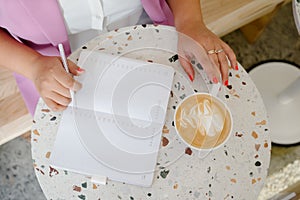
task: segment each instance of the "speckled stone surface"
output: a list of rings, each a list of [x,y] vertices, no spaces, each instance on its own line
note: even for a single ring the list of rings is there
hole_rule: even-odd
[[[200,158],[198,152],[189,148],[177,135],[174,126],[174,112],[177,105],[187,96],[196,92],[207,92],[205,85],[202,81],[200,74],[204,74],[203,69],[197,62],[192,62],[198,68],[200,73],[196,72],[194,82],[190,81],[180,64],[176,53],[177,47],[177,33],[173,27],[146,25],[141,25],[119,29],[99,36],[81,48],[84,49],[108,53],[116,56],[120,55],[145,61],[168,65],[173,67],[175,71],[165,122],[161,145],[158,154],[157,164],[154,174],[154,180],[150,188],[140,187],[109,180],[106,186],[92,184],[89,177],[67,171],[51,166],[49,161],[61,117],[61,113],[54,113],[48,110],[43,101],[39,101],[35,115],[32,136],[32,154],[34,161],[34,166],[36,174],[45,194],[48,199],[118,199],[152,199],[156,200],[181,199],[256,199],[264,183],[269,165],[270,153],[270,140],[267,116],[263,102],[255,86],[243,67],[239,65],[239,70],[230,69],[228,87],[223,86],[217,96],[228,106],[231,111],[233,119],[233,125],[232,132],[227,143]],[[81,49],[69,56],[76,64]],[[73,162],[81,162],[76,160],[76,153]],[[206,77],[206,81],[209,86],[209,81]],[[75,186],[80,191],[74,190]]]
[[[228,35],[223,38],[234,50],[240,63],[247,69],[248,69],[260,62],[272,59],[286,60],[300,65],[300,38],[295,24],[291,2],[282,7],[265,30],[260,38],[253,44],[249,44],[245,42],[240,31],[236,31]],[[272,145],[271,160],[267,179],[264,187],[259,197],[260,200],[264,200],[269,198],[300,180],[300,144],[289,147]],[[295,0],[298,4],[297,8],[299,13],[299,2]]]
[[[298,56],[300,52],[300,38],[296,30],[292,14],[291,4],[286,4],[273,19],[257,42],[251,45],[246,42],[240,31],[236,31],[222,38],[228,42],[235,51],[239,61],[246,69],[259,62],[270,59],[283,59],[300,64],[300,57]],[[32,164],[30,145],[27,141],[21,138],[18,138],[8,143],[0,146],[0,200],[17,199],[34,199],[41,200],[45,198],[35,177]],[[269,174],[266,181],[268,187],[265,186],[266,194],[262,199],[266,199],[266,196],[271,196],[276,191],[283,188],[286,183],[292,184],[291,179],[285,179],[280,175],[285,174],[292,176],[299,174],[299,162],[294,161],[300,158],[300,145],[292,147],[285,147],[273,146]],[[17,153],[19,149],[21,156]],[[5,179],[8,175],[9,180]],[[15,176],[18,178],[13,178]],[[270,189],[275,188],[275,190]]]

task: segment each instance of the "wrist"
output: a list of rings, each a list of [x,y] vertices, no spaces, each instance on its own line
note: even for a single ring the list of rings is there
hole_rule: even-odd
[[[177,30],[181,30],[188,26],[194,26],[196,25],[197,27],[202,26],[206,27],[205,26],[202,16],[201,5],[199,0],[187,0],[189,1],[183,0],[167,0],[167,2],[171,9],[174,17],[174,23]]]
[[[192,14],[190,13],[183,12],[179,14],[178,13],[175,17],[174,15],[174,23],[177,31],[181,32],[185,32],[185,30],[195,29],[200,31],[207,28],[203,20],[202,16],[200,12],[192,12]]]
[[[27,73],[28,78],[34,82],[34,81],[38,75],[40,70],[42,66],[43,61],[42,61],[44,57],[44,56],[40,54],[36,54],[38,55],[35,55],[31,58],[30,59],[28,63],[28,69],[27,67],[28,71]]]
[[[176,31],[181,32],[179,33],[185,34],[191,37],[193,37],[194,34],[203,33],[207,32],[208,29],[207,28],[205,24],[201,21],[194,20],[192,21],[188,21],[188,23],[176,24]]]
[[[206,28],[206,25],[204,23],[201,19],[181,19],[176,21],[175,22],[175,26],[177,31],[179,31],[191,28],[201,29]]]

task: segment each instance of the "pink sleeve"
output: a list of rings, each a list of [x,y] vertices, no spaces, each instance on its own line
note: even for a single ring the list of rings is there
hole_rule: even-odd
[[[174,20],[172,12],[166,1],[167,0],[141,0],[143,6],[145,10],[149,16],[152,20],[154,24],[156,24],[169,25],[174,26]]]
[[[59,56],[59,52],[56,46],[60,43],[63,43],[67,54],[71,54],[67,33],[64,22],[58,2],[55,0],[44,1],[36,0],[18,0],[12,1],[0,0],[0,26],[8,31],[17,41],[22,42],[21,39],[29,41],[27,45],[33,49],[34,49],[43,55],[52,56]],[[14,73],[15,78],[26,105],[32,116],[34,115],[35,109],[39,98],[39,94],[32,81],[16,73]]]

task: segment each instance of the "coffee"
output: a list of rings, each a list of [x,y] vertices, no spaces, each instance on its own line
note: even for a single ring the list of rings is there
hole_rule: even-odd
[[[210,149],[216,147],[225,142],[229,135],[231,131],[232,125],[232,120],[230,112],[226,106],[218,98],[214,97],[209,94],[205,93],[199,93],[190,96],[185,99],[177,108],[175,114],[175,127],[178,133],[185,142],[189,145],[195,148],[206,149]]]

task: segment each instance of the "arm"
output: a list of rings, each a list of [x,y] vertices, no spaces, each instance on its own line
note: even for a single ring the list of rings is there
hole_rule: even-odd
[[[179,28],[184,28],[185,25],[189,25],[188,24],[184,22],[189,22],[197,23],[200,27],[205,27],[202,17],[201,7],[200,2],[199,0],[187,0],[189,1],[183,0],[166,0],[169,5],[171,9],[174,16],[174,19],[175,27],[181,29]]]
[[[31,67],[31,63],[35,63],[35,61],[41,56],[37,52],[13,39],[5,30],[1,29],[0,30],[0,61],[0,65],[5,67],[28,78],[32,80],[33,75]]]
[[[221,74],[224,85],[228,85],[228,69],[229,67],[227,59],[228,58],[231,66],[238,70],[237,63],[235,55],[231,48],[224,42],[208,29],[204,23],[202,16],[200,0],[167,0],[170,7],[174,16],[174,21],[176,29],[179,33],[179,37],[178,50],[180,54],[180,62],[183,67],[188,74],[191,80],[195,79],[194,78],[194,71],[189,61],[192,58],[196,58],[200,62],[210,78],[213,82],[217,82],[219,79],[219,74]],[[222,52],[209,54],[207,53],[211,50],[223,50]]]
[[[44,100],[47,105],[52,109],[56,111],[60,110],[65,109],[70,102],[70,96],[69,89],[76,91],[81,88],[81,84],[77,82],[73,79],[71,75],[66,73],[62,65],[61,61],[59,57],[54,57],[44,56],[23,44],[18,42],[8,34],[5,30],[0,28],[0,66],[3,66],[32,80],[41,96]],[[77,75],[80,73],[80,69],[73,63],[69,60],[69,65],[70,71],[73,75]]]

